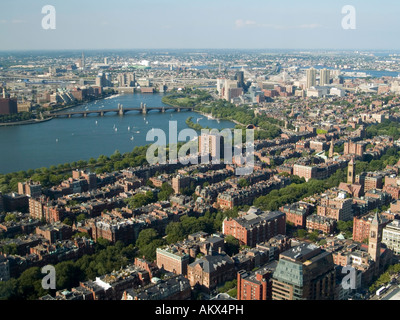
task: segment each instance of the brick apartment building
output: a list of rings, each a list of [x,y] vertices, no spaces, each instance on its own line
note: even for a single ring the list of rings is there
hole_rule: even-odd
[[[240,217],[232,219],[233,218],[228,219],[226,218],[223,222],[223,234],[232,236],[239,240],[240,243],[254,248],[259,243],[264,242],[279,234],[286,235],[286,217],[285,213],[279,211],[269,212],[264,212],[257,208],[251,207],[248,212]]]
[[[283,206],[279,209],[280,211],[285,213],[286,215],[286,221],[293,223],[295,227],[296,226],[303,228],[306,226],[306,220],[307,216],[311,213],[313,209],[313,205],[310,204],[305,202],[295,202],[297,203],[289,204]]]
[[[383,183],[382,184],[383,178],[382,174],[369,172],[367,173],[362,173],[358,175],[356,175],[356,183],[357,183],[363,186],[364,193],[365,193],[370,190],[375,189],[382,189]]]
[[[50,244],[56,243],[57,241],[62,240],[67,240],[71,238],[72,236],[72,229],[71,227],[60,222],[56,222],[56,223],[44,225],[45,226],[38,226],[36,229],[36,234],[40,235],[50,242]]]
[[[190,186],[191,179],[189,176],[177,175],[176,177],[172,178],[172,188],[173,188],[175,193],[177,194],[181,193],[181,190],[185,188]]]
[[[334,219],[334,220],[339,221],[339,220],[346,221],[353,219],[352,203],[354,202],[349,198],[345,198],[339,194],[339,196],[335,198],[328,196],[322,198],[319,205],[317,207],[317,213],[318,215]]]
[[[370,226],[375,214],[375,213],[372,212],[365,215],[357,217],[354,217],[353,222],[353,240],[357,242],[364,242],[368,239],[370,230]],[[390,220],[382,216],[381,219],[381,224],[380,228],[383,228],[391,222]]]
[[[361,157],[363,157],[363,155],[365,151],[365,143],[359,142],[354,142],[350,141],[344,143],[344,155],[355,155]]]
[[[188,265],[188,273],[187,277],[189,280],[192,287],[198,286],[202,291],[209,292],[216,288],[217,286],[226,282],[234,279],[236,274],[235,270],[235,266],[233,260],[227,254],[223,253],[210,252],[211,254],[205,256]]]
[[[307,217],[306,226],[307,230],[312,231],[316,230],[324,232],[326,234],[330,234],[334,232],[336,228],[336,220],[327,217],[316,215],[311,215]]]
[[[156,259],[158,268],[177,274],[187,275],[187,269],[189,262],[189,255],[175,246],[170,246],[165,248],[156,248]]]
[[[18,193],[22,195],[26,195],[32,198],[36,198],[35,199],[40,197],[42,193],[42,187],[40,183],[38,182],[34,182],[30,180],[29,181],[23,182],[19,182],[18,185]]]
[[[272,300],[272,280],[273,272],[275,271],[277,263],[275,260],[273,263],[269,263],[258,270],[253,272],[248,272],[244,270],[240,270],[237,274],[237,300]]]
[[[96,242],[99,238],[103,238],[114,244],[118,241],[121,241],[125,244],[130,244],[135,241],[138,230],[135,229],[135,224],[133,220],[129,219],[125,219],[105,214],[101,214],[103,216],[87,220],[85,226],[89,228],[92,239]]]

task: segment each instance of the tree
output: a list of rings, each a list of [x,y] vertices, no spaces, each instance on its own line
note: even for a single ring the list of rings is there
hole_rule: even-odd
[[[86,219],[86,215],[83,213],[79,215],[76,217],[77,222],[80,222],[85,220]]]
[[[184,231],[181,226],[181,223],[177,222],[172,222],[168,224],[166,228],[166,239],[168,243],[174,243],[183,240],[185,237]]]
[[[316,242],[318,239],[319,235],[317,231],[314,231],[308,235],[308,239],[312,241],[312,242]]]
[[[164,201],[168,200],[171,195],[174,194],[174,190],[171,186],[171,185],[167,183],[163,183],[162,186],[161,190],[158,195],[158,200],[160,201]]]
[[[35,300],[40,297],[46,295],[47,291],[43,289],[41,283],[44,276],[38,267],[33,267],[24,271],[18,279],[18,296],[25,300]]]
[[[141,231],[140,232],[136,241],[136,246],[140,249],[149,244],[154,240],[158,238],[158,233],[155,229],[149,228]]]
[[[231,235],[229,235],[225,237],[225,252],[229,255],[231,256],[236,254],[239,253],[240,248],[240,244],[239,240],[235,238]]]
[[[80,281],[84,281],[84,273],[82,273],[80,268],[72,261],[65,262],[61,262],[55,266],[56,274],[56,284],[57,288],[65,288],[69,290],[74,287],[78,286]]]
[[[249,186],[249,183],[246,179],[242,178],[240,180],[239,178],[238,185],[242,188]]]
[[[299,229],[298,231],[297,229],[297,237],[301,239],[304,239],[306,237],[307,233],[307,231],[303,229]]]
[[[71,226],[73,225],[73,221],[69,218],[65,218],[63,222],[65,224]]]
[[[15,279],[11,278],[10,280],[6,281],[0,281],[0,300],[14,300],[18,298],[18,281]]]

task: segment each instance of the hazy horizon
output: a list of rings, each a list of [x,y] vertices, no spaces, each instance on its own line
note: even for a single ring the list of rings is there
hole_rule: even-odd
[[[70,1],[52,0],[54,1],[3,0],[0,15],[0,51],[121,50],[194,50],[199,49],[244,50],[301,50],[382,51],[400,50],[400,45],[394,43],[398,38],[400,23],[398,16],[400,9],[400,2],[393,0],[384,0],[379,3],[363,0],[324,2],[315,0],[303,1],[288,0],[283,2],[275,2],[267,0],[255,0],[250,3],[237,0],[212,0],[195,1],[173,0],[134,1],[116,0],[112,2],[101,0],[94,2]],[[46,5],[53,5],[56,10],[56,30],[46,30],[42,28],[42,8]],[[356,8],[356,30],[346,30],[341,27],[343,16],[342,7],[350,4]]]

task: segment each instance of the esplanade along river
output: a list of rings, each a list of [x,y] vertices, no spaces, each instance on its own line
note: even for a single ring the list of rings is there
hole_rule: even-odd
[[[96,159],[101,155],[111,156],[117,149],[122,153],[131,152],[135,146],[141,146],[155,143],[146,139],[147,131],[158,128],[164,130],[168,140],[169,121],[177,121],[178,131],[187,128],[185,121],[189,116],[193,117],[192,121],[206,127],[221,129],[226,128],[232,128],[236,125],[229,121],[220,121],[209,119],[195,112],[187,111],[176,112],[168,111],[164,113],[156,111],[151,111],[145,115],[138,112],[129,112],[122,116],[112,113],[108,113],[101,117],[95,114],[90,114],[85,118],[81,116],[74,116],[70,118],[58,118],[45,122],[36,124],[7,127],[0,127],[0,170],[1,174],[68,163],[81,160],[88,160],[92,157]],[[162,94],[139,94],[119,95],[85,104],[64,111],[67,112],[85,110],[118,109],[118,104],[122,104],[124,108],[140,108],[142,101],[148,107],[161,107],[166,105],[161,102]]]

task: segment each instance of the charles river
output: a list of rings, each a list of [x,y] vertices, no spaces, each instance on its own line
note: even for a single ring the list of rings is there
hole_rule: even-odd
[[[187,111],[175,112],[169,111],[165,113],[151,111],[146,115],[133,111],[121,116],[111,113],[101,117],[96,114],[89,115],[85,118],[80,116],[75,116],[71,118],[57,118],[50,121],[37,124],[8,127],[0,127],[0,173],[2,174],[24,170],[33,169],[93,158],[97,159],[101,155],[111,156],[118,149],[122,154],[132,151],[135,146],[141,146],[155,143],[152,141],[146,141],[147,131],[158,128],[164,130],[168,140],[169,121],[177,121],[178,127],[178,133],[183,129],[188,128],[185,122],[189,115],[193,117],[192,121],[206,127],[221,129],[234,127],[233,122],[212,120],[197,113]],[[162,94],[126,94],[87,103],[66,111],[117,109],[120,102],[125,108],[139,108],[141,103],[146,103],[147,107],[157,107],[166,106],[161,102]]]

